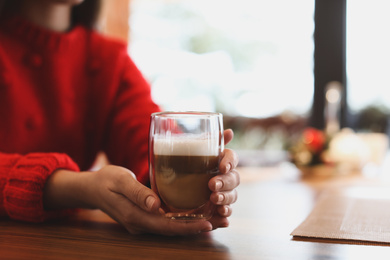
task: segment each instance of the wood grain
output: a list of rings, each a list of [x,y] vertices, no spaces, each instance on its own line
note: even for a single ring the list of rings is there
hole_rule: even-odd
[[[292,238],[289,233],[301,223],[313,207],[320,192],[330,186],[371,183],[379,180],[365,178],[359,175],[302,178],[295,170],[280,168],[241,168],[242,182],[239,188],[239,199],[233,207],[233,214],[230,220],[230,227],[194,236],[184,237],[169,237],[154,235],[131,235],[122,227],[99,210],[83,210],[69,218],[38,224],[18,222],[4,218],[0,220],[0,259],[239,259],[370,259],[390,259],[390,247],[386,244],[345,241],[305,239]]]

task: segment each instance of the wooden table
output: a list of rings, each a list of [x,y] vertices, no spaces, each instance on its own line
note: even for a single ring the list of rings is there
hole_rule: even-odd
[[[204,259],[300,259],[390,259],[390,246],[385,244],[363,243],[347,241],[315,240],[298,240],[291,237],[290,232],[304,220],[313,207],[320,192],[331,186],[378,182],[377,178],[363,177],[360,173],[343,176],[325,176],[304,178],[289,166],[283,165],[279,167],[261,168],[241,168],[242,182],[239,188],[239,199],[233,207],[234,213],[230,219],[231,227],[189,237],[168,237],[153,235],[130,235],[118,224],[98,210],[84,210],[68,219],[39,224],[23,223],[6,219],[0,219],[0,259]]]

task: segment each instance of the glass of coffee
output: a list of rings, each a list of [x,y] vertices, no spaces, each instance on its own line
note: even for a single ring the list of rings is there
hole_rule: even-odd
[[[149,143],[149,154],[151,187],[160,197],[162,204],[162,209],[164,216],[173,219],[181,219],[185,220],[198,219],[207,219],[211,217],[215,207],[210,201],[211,190],[208,187],[208,181],[219,173],[219,165],[222,152],[224,148],[222,114],[217,113],[199,112],[160,112],[151,115],[151,121]]]

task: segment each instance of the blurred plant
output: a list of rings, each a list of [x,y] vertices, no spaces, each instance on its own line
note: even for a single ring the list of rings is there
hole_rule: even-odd
[[[311,166],[324,163],[325,159],[324,156],[325,152],[328,148],[328,138],[324,132],[315,128],[309,127],[304,129],[302,133],[296,142],[292,144],[289,150],[292,162],[299,166]]]
[[[224,127],[233,129],[235,133],[235,137],[229,146],[235,149],[242,150],[271,150],[286,151],[286,147],[295,140],[297,135],[302,132],[306,125],[306,117],[302,117],[288,112],[282,114],[277,116],[265,118],[257,118],[239,117],[224,115]]]
[[[388,129],[387,130],[388,120],[388,116],[389,112],[387,108],[376,106],[370,106],[361,110],[358,116],[357,129],[361,130],[359,131],[378,133],[386,133]]]

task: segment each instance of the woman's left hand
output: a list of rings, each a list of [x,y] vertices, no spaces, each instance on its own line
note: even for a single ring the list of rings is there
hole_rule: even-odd
[[[211,189],[212,193],[210,197],[211,202],[217,205],[215,214],[213,216],[209,221],[210,221],[214,229],[221,227],[228,227],[229,223],[227,218],[232,214],[232,210],[230,205],[237,201],[237,193],[236,188],[240,182],[240,178],[239,174],[235,169],[238,163],[238,159],[237,155],[233,150],[229,149],[224,149],[221,162],[219,168],[221,174],[214,177],[209,181],[209,188]],[[229,143],[233,138],[233,131],[229,129],[224,131],[224,140],[225,144]]]

